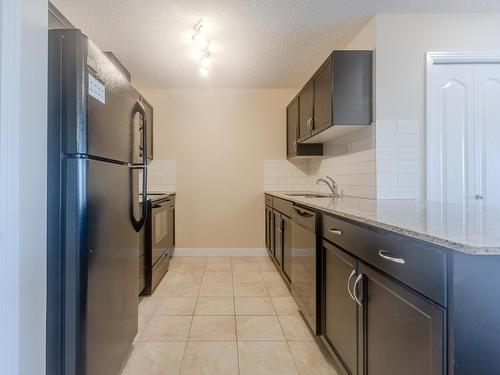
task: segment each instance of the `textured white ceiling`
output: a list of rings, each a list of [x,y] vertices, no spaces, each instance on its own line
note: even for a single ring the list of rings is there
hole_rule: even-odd
[[[131,73],[134,81],[142,88],[293,88],[300,87],[312,72],[334,48],[343,48],[374,14],[381,13],[437,12],[477,12],[500,11],[500,0],[217,0],[52,0],[57,8],[75,25],[80,28],[103,50],[112,50]],[[193,56],[192,27],[200,19],[204,19],[206,35],[211,41],[212,64],[208,78],[201,77],[198,72],[199,63]]]

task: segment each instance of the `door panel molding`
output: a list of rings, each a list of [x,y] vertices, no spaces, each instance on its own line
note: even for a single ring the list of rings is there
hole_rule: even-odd
[[[490,52],[427,52],[426,56],[427,58],[427,70],[431,65],[444,64],[500,64],[500,51],[492,51]]]
[[[1,32],[0,51],[1,63],[0,80],[0,198],[2,203],[0,208],[1,222],[0,247],[0,294],[4,301],[9,301],[0,306],[0,318],[2,322],[2,335],[0,335],[0,356],[2,360],[0,366],[0,373],[15,374],[19,373],[19,362],[20,354],[19,341],[20,309],[19,302],[20,274],[21,270],[20,265],[19,190],[20,168],[19,156],[20,152],[20,84],[19,80],[20,72],[20,44],[21,2],[9,1],[0,2],[1,11],[0,28]]]

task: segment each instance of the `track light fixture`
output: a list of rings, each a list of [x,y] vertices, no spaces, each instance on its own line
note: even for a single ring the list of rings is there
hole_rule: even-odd
[[[194,25],[194,32],[192,38],[195,45],[199,50],[200,60],[200,68],[199,70],[201,75],[205,77],[208,76],[208,70],[210,63],[209,41],[203,34],[203,23],[201,19]]]

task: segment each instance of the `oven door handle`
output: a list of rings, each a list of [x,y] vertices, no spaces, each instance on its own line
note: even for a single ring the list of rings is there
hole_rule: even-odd
[[[152,208],[156,209],[159,208],[163,207],[168,204],[172,202],[172,200],[169,200],[165,201],[161,203],[156,203],[152,205]]]

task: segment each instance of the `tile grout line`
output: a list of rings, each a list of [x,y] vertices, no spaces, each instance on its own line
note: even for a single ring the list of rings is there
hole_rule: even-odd
[[[233,276],[234,276],[232,269],[233,270],[232,262],[231,261],[232,280],[233,300],[234,314],[234,318],[235,334],[236,340],[237,368],[237,374],[239,375],[240,373],[240,367],[239,346],[239,341],[237,327],[237,323],[236,318],[237,320],[236,311],[236,298],[234,288],[234,280]]]
[[[292,349],[291,349],[289,341],[285,334],[285,332],[282,323],[278,316],[278,321],[283,332],[285,339],[285,341],[289,350],[290,356],[291,357],[298,375],[300,372],[295,359],[293,355]]]
[[[297,374],[300,374],[300,372],[295,359],[293,355],[292,350],[290,346],[288,338],[286,336],[285,331],[283,327],[283,325],[281,321],[274,305],[274,303],[271,296],[270,295],[271,302],[275,311],[277,319],[281,328],[283,332],[283,335],[285,339],[285,341],[289,350],[290,356],[291,357],[295,368],[297,372]],[[275,265],[274,265],[275,267],[277,266]],[[267,284],[266,287],[267,289]]]
[[[201,281],[200,284],[196,297],[195,305],[191,318],[190,326],[189,328],[188,335],[185,342],[184,350],[181,361],[181,366],[180,366],[178,374],[181,374],[184,366],[184,361],[187,349],[188,340],[191,333],[192,326],[198,301],[198,299],[201,289]],[[206,259],[204,264],[203,271],[203,277],[205,272],[206,266]]]

